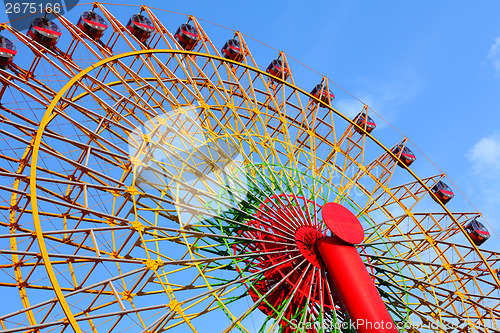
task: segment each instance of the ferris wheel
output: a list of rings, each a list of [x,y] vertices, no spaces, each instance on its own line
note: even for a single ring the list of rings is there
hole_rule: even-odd
[[[243,33],[222,29],[226,35],[209,36],[198,19],[144,6],[131,7],[126,17],[113,15],[117,6],[96,3],[75,7],[80,13],[76,21],[55,13],[39,17],[35,15],[27,34],[3,23],[0,44],[1,152],[0,289],[5,303],[0,316],[0,332],[239,332],[500,332],[499,253],[479,248],[491,237],[479,212],[452,212],[445,205],[456,195],[445,174],[418,175],[411,170],[420,158],[407,138],[394,136],[392,144],[383,144],[377,137],[378,116],[366,105],[360,104],[359,113],[349,118],[334,104],[335,83],[321,76],[315,86],[302,89],[287,55],[269,49],[266,66],[259,66]],[[391,327],[361,328],[359,324],[374,303],[379,306],[372,311]],[[369,291],[372,298],[362,299]]]

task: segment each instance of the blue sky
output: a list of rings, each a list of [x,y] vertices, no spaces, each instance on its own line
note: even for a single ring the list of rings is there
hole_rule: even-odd
[[[407,137],[446,173],[500,233],[500,184],[500,132],[498,128],[500,97],[500,24],[498,20],[500,2],[496,0],[475,2],[458,0],[438,1],[317,1],[313,3],[302,1],[260,1],[246,2],[224,1],[170,1],[148,0],[147,5],[195,16],[240,31],[280,50],[320,72],[365,102]],[[127,17],[136,9],[111,6],[111,10],[119,17]],[[307,89],[317,83],[305,73],[296,84]],[[271,49],[267,55],[258,54],[258,61],[264,68],[276,55]],[[349,109],[353,102],[337,98],[333,107]],[[166,22],[165,25],[173,30],[182,22]],[[138,4],[137,1],[124,0],[119,3]],[[452,210],[461,211],[458,200]],[[0,21],[6,21],[6,15],[1,13]],[[69,14],[77,15],[78,7]],[[432,176],[430,172],[420,176]]]
[[[500,115],[500,0],[465,1],[461,0],[425,1],[390,0],[281,1],[257,0],[253,2],[192,0],[150,0],[139,3],[135,0],[120,0],[119,3],[138,4],[146,3],[150,6],[192,15],[239,31],[284,52],[326,76],[363,101],[407,137],[441,169],[484,215],[491,226],[500,234]],[[346,99],[335,86],[332,91],[338,96],[332,106],[351,116],[362,108],[353,100]],[[291,67],[297,84],[309,91],[319,81],[302,68]],[[417,160],[412,167],[420,177],[433,176],[439,172],[416,150]],[[276,51],[264,48],[253,53],[263,69],[276,55]],[[379,124],[373,133],[374,137],[394,137],[395,144],[399,139],[388,125]],[[129,7],[107,6],[116,16],[125,20],[138,9]],[[447,206],[453,211],[471,211],[464,199],[457,197]],[[488,249],[500,250],[499,237],[493,234],[493,238],[483,246]],[[176,22],[163,22],[173,32],[181,22],[178,17]],[[68,14],[73,20],[82,9],[78,7]],[[8,17],[0,10],[0,22],[6,22]],[[208,31],[208,24],[201,21],[202,26]],[[221,41],[232,36],[218,36]]]

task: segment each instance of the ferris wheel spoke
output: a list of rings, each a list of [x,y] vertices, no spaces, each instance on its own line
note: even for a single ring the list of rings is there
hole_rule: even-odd
[[[311,278],[309,285],[307,297],[305,304],[310,304],[314,286],[315,286],[315,278],[317,274],[317,268],[313,266],[312,269],[312,274],[310,274]],[[308,315],[312,317],[312,313],[311,309],[303,309],[300,320],[300,325],[303,327],[308,318],[307,319]],[[309,318],[310,321],[313,318]]]
[[[338,148],[341,153],[342,151],[343,160],[337,161],[337,164],[343,172],[345,174],[351,173],[354,174],[357,170],[357,166],[364,165],[364,155],[366,136],[358,134],[355,129],[354,125],[349,125],[345,132],[341,136],[337,143]],[[343,178],[340,183],[341,185],[349,182],[349,178]]]
[[[355,182],[360,182],[365,176],[369,176],[374,177],[378,180],[371,187],[367,184],[363,186],[366,188],[374,188],[366,191],[369,193],[369,197],[376,197],[380,194],[381,190],[384,191],[384,188],[388,186],[393,174],[395,171],[397,163],[398,163],[389,153],[385,152],[376,159],[365,166],[363,171],[359,170],[357,174],[353,177]],[[374,174],[379,172],[381,170],[379,175]],[[391,152],[393,149],[391,147]]]
[[[123,273],[118,275],[102,281],[81,288],[77,290],[72,291],[65,294],[65,297],[68,298],[73,296],[77,296],[82,293],[93,295],[97,298],[103,295],[109,294],[103,291],[104,290],[99,290],[99,287],[104,287],[113,282],[128,277],[144,272],[145,267]],[[51,304],[54,304],[58,301],[52,298],[26,308],[20,311],[0,316],[0,321],[4,321],[9,318],[16,316],[27,311],[35,310],[39,311],[45,307]],[[48,318],[49,314],[54,309],[53,305],[49,308],[49,312],[45,316],[45,318]],[[68,324],[63,322],[54,322],[53,325]],[[56,314],[57,317],[61,314]],[[95,302],[91,302],[91,304]]]
[[[282,193],[285,193],[278,180],[279,179],[273,170],[271,165],[264,164],[259,166],[250,164],[252,165],[251,171],[255,171],[259,177],[255,178],[248,178],[250,185],[255,186],[254,190],[260,191],[259,184],[263,185],[265,191],[269,191],[274,194],[271,196],[276,199],[280,204],[279,208],[291,212],[290,217],[295,225],[303,223],[297,219],[297,212],[290,211],[287,205],[293,206],[290,200],[286,197],[287,204],[281,198]],[[246,194],[257,200],[260,205],[256,211],[264,217],[272,219],[276,218],[275,211],[272,206],[272,202],[265,201],[258,196],[260,195],[253,195],[251,191]],[[278,227],[274,226],[276,229],[292,236],[294,235],[290,234],[290,230],[286,225],[282,227]],[[270,225],[258,217],[257,219],[263,226],[268,226]],[[267,182],[266,171],[271,175],[271,183]],[[247,203],[246,199],[241,201]],[[280,189],[277,191],[274,189],[276,188]],[[235,181],[239,181],[236,178]]]
[[[188,260],[184,261],[180,260],[182,261],[175,261],[169,262],[166,264],[177,265],[185,263],[192,263],[193,261],[193,260]],[[216,258],[207,258],[209,259],[205,259],[195,260],[194,262],[201,262],[205,261],[210,262],[215,260],[219,260]],[[253,254],[241,256],[239,257],[243,257],[256,256],[260,255],[257,253],[253,253]],[[106,261],[106,259],[102,257],[97,257],[99,258],[95,258],[95,260],[100,261]],[[234,258],[239,256],[234,256],[232,257],[226,257],[221,259],[223,259]],[[116,260],[114,261],[120,261],[131,262],[133,261],[127,260]],[[80,257],[76,256],[69,256],[69,257],[77,259]],[[60,257],[65,255],[56,255],[56,257]],[[278,252],[276,253],[280,253],[282,252]],[[84,259],[86,258],[81,257]]]
[[[163,71],[169,76],[167,77],[176,79],[183,87],[179,91],[186,89],[190,92],[189,87],[194,90],[196,96],[199,102],[203,100],[201,92],[199,91],[197,81],[193,77],[206,83],[211,83],[206,87],[210,87],[214,94],[218,94],[223,98],[222,92],[210,80],[191,58],[186,58],[188,64],[194,66],[197,71],[197,75],[190,73],[179,73],[182,77],[186,77],[186,79],[182,79],[173,72],[170,71],[159,58],[153,55],[152,59],[155,61],[156,65],[160,71],[156,70],[154,64],[150,61],[146,61],[146,58],[142,56],[140,58],[148,73],[151,72],[160,84],[161,83],[164,91],[171,94],[168,88],[163,84],[164,80],[160,79],[160,75]],[[170,54],[170,60],[179,57],[175,54]],[[136,77],[138,73],[130,72],[132,77]],[[155,103],[155,105],[162,105],[162,103]],[[182,63],[182,60],[177,60],[181,63]],[[148,56],[147,60],[151,59]],[[216,104],[219,104],[216,99]]]
[[[101,314],[83,316],[79,316],[74,319],[78,322],[89,322],[101,319],[111,320],[117,317],[121,320],[123,316],[127,316],[131,314],[147,313],[149,311],[158,311],[163,309],[169,304],[161,304],[157,305],[144,307],[112,312]],[[58,321],[47,322],[35,325],[25,326],[3,330],[2,332],[8,333],[13,332],[23,332],[31,330],[37,330],[49,328],[54,328],[54,326],[62,326],[62,330],[67,327],[67,323],[62,319]],[[143,326],[137,323],[136,322],[136,326],[142,327]],[[100,327],[97,324],[96,327]]]
[[[294,206],[288,196],[282,196],[282,193],[286,193],[286,189],[282,187],[278,180],[279,179],[272,169],[268,167],[265,171],[268,171],[271,177],[272,183],[279,191],[273,190],[274,194],[270,197],[278,202],[275,204],[272,200],[268,203],[265,202],[261,204],[268,211],[270,211],[276,214],[276,218],[280,218],[280,210],[287,213],[287,217],[291,223],[292,226],[297,227],[302,225],[306,223],[307,221],[300,218],[304,218],[303,213]],[[291,195],[293,195],[295,200],[298,200],[295,193]],[[269,190],[271,188],[268,183],[267,185]],[[261,175],[261,179],[264,179],[263,175]],[[287,180],[286,172],[284,173]],[[284,200],[281,198],[284,197]]]
[[[48,197],[39,196],[38,199],[44,202],[46,202],[57,206],[64,207],[81,212],[85,214],[90,214],[105,219],[102,221],[118,221],[127,223],[128,220],[115,215],[112,215],[101,212],[94,210],[89,209],[82,205],[77,205],[63,201],[57,200],[52,199]],[[29,195],[26,192],[18,191],[20,194]],[[0,185],[0,189],[4,188]]]
[[[18,75],[14,75],[10,74],[11,76],[10,80],[7,79],[7,76],[0,76],[0,81],[5,85],[9,84],[9,89],[14,89],[20,92],[25,96],[30,98],[34,102],[38,103],[42,106],[47,107],[50,102],[50,98],[55,96],[57,93],[45,85],[39,82],[27,81]],[[32,124],[38,124],[32,120],[17,114],[12,110],[5,107],[8,103],[6,103],[1,106],[2,110],[7,111],[11,114],[15,114],[19,118]],[[27,89],[16,83],[16,81],[24,84],[28,87],[34,91],[31,91]],[[3,121],[10,121],[6,117],[2,115]],[[21,127],[21,124],[18,125]]]
[[[169,105],[173,105],[177,104],[174,97],[166,95],[161,91],[154,87],[149,83],[152,81],[161,83],[163,82],[154,68],[154,64],[149,62],[143,57],[138,57],[146,68],[146,72],[153,75],[152,79],[148,79],[149,75],[141,78],[136,71],[133,71],[129,64],[125,64],[122,60],[110,66],[108,72],[105,76],[113,75],[117,80],[111,84],[105,85],[108,89],[114,85],[122,84],[130,94],[130,98],[123,95],[118,95],[120,103],[127,102],[143,112],[148,109],[151,114],[157,114],[157,112],[153,106],[162,106],[165,101]],[[163,91],[169,92],[163,84]],[[119,73],[120,69],[125,73]],[[158,65],[159,60],[155,59]],[[111,90],[113,94],[117,92]],[[133,88],[132,84],[137,87]],[[115,66],[119,66],[119,68],[115,68]],[[155,99],[156,96],[158,100]]]
[[[411,297],[413,301],[417,301],[419,305],[413,308],[407,308],[405,305],[405,310],[417,315],[421,318],[426,318],[426,313],[431,312],[437,317],[441,319],[448,316],[454,318],[458,315],[450,312],[447,314],[445,309],[438,305],[435,305],[431,300],[437,297],[446,297],[450,291],[443,288],[436,288],[438,291],[432,289],[435,287],[429,283],[424,285],[433,291],[421,290],[421,289],[417,287],[422,285],[421,280],[415,280],[415,290],[406,285],[401,286],[395,282],[395,277],[405,278],[410,281],[414,278],[402,274],[389,269],[385,270],[378,267],[379,270],[384,270],[388,273],[390,273],[388,280],[383,280],[383,277],[373,275],[385,289],[389,291],[380,291],[384,297],[393,301],[398,299],[397,292],[401,293],[405,299],[406,298]],[[406,303],[411,304],[412,300],[407,300]],[[440,289],[443,293],[438,293]],[[391,297],[391,293],[396,294]],[[431,294],[429,295],[425,294],[426,292]],[[422,292],[423,291],[423,296],[421,296]]]
[[[489,294],[496,289],[496,284],[494,280],[487,281],[481,277],[485,272],[478,268],[483,262],[475,257],[473,248],[468,246],[463,246],[442,241],[436,241],[438,247],[443,248],[442,253],[447,253],[449,257],[458,259],[458,262],[451,262],[443,259],[438,251],[427,261],[423,261],[419,256],[426,256],[426,252],[432,254],[428,251],[434,248],[430,247],[424,251],[419,251],[419,244],[423,244],[427,243],[427,239],[423,239],[419,241],[417,240],[410,241],[416,246],[411,246],[396,248],[399,254],[397,258],[392,259],[393,262],[403,264],[403,266],[428,266],[433,273],[428,279],[432,279],[436,278],[444,271],[448,271],[451,275],[447,278],[439,278],[439,283],[453,283],[459,280],[461,287],[455,287],[459,289],[464,289],[464,293],[467,293],[465,286],[477,288],[482,293],[481,288],[490,289]],[[362,255],[376,260],[385,265],[389,262],[384,256],[387,256],[388,252],[382,252],[377,255],[363,253]],[[485,255],[488,259],[489,264],[493,265],[498,262],[498,256],[494,253],[488,253],[486,250]],[[416,260],[408,259],[417,255]],[[470,259],[477,259],[469,262]],[[410,243],[409,239],[405,242]]]
[[[419,293],[427,289],[433,290],[433,296],[441,299],[440,303],[445,304],[449,302],[453,303],[457,303],[453,308],[458,309],[461,305],[465,310],[466,304],[475,306],[486,309],[488,308],[478,303],[485,298],[488,293],[483,294],[483,291],[479,291],[480,294],[471,294],[464,287],[463,294],[455,291],[456,287],[452,285],[451,288],[444,287],[454,282],[439,279],[437,275],[433,275],[426,281],[401,273],[405,270],[405,266],[410,268],[411,271],[419,270],[417,266],[426,265],[433,266],[434,270],[437,266],[442,267],[438,264],[432,263],[427,263],[420,261],[412,262],[400,259],[394,260],[400,263],[396,270],[389,268],[393,266],[382,257],[369,256],[378,260],[385,266],[375,265],[368,263],[367,265],[377,270],[377,272],[383,271],[389,273],[395,277],[389,279],[394,282],[390,285],[384,279],[379,280],[382,286],[391,286],[404,292],[409,294],[413,297],[417,297],[415,293],[410,290],[414,290]],[[447,316],[451,318],[460,318],[465,315],[457,311],[455,312],[448,312]],[[460,274],[462,278],[458,277],[464,286],[469,284],[467,280],[468,273],[464,272]],[[404,286],[399,287],[394,279],[395,278],[403,278],[407,281]],[[426,300],[420,299],[420,303],[429,305],[433,304]],[[467,301],[461,295],[467,295],[470,297]],[[413,286],[408,284],[409,280],[413,282]],[[492,284],[492,292],[496,286]],[[374,275],[378,280],[381,277]],[[477,297],[477,302],[473,299]],[[458,269],[455,273],[459,273]],[[441,312],[443,310],[439,308]],[[492,316],[493,319],[493,311]]]
[[[201,81],[200,85],[210,90],[211,94],[203,99],[203,102],[207,104],[222,105],[226,103],[221,103],[221,101],[227,102],[229,101],[229,97],[226,89],[221,89],[224,85],[224,81],[222,80],[215,64],[215,61],[211,58],[202,59],[206,63],[202,64],[197,63],[194,59],[190,58],[186,58],[188,64],[191,70],[191,76],[196,78]],[[213,71],[211,78],[206,74],[209,72],[208,67],[209,63]],[[211,81],[214,77],[214,76],[218,77],[216,83]],[[196,72],[193,73],[193,67]]]
[[[75,248],[82,251],[87,251],[91,253],[96,253],[95,262],[100,262],[100,256],[108,256],[119,260],[124,258],[119,255],[119,253],[113,254],[112,251],[107,249],[108,242],[99,240],[107,233],[119,231],[129,231],[133,232],[132,227],[126,227],[116,226],[114,227],[88,228],[44,231],[42,234],[44,239],[57,243],[66,245],[71,247],[71,251],[75,256]],[[27,240],[33,237],[33,232],[28,229],[19,229],[22,232],[0,235],[0,238],[16,238],[20,240]],[[31,242],[29,246],[25,246],[24,254],[29,252],[33,245]],[[23,263],[23,266],[36,266],[36,264]],[[38,254],[35,254],[35,258],[39,258]],[[49,215],[53,217],[55,215]],[[59,253],[58,255],[63,255]]]
[[[223,215],[221,216],[215,212],[211,212],[203,208],[199,209],[190,205],[184,204],[179,202],[175,202],[175,205],[182,207],[195,213],[204,215],[208,218],[218,218],[229,223],[233,225],[239,225],[243,227],[271,234],[269,231],[262,230],[258,228],[239,222],[233,219],[227,217]],[[241,208],[231,207],[231,209],[240,214],[243,214],[243,216],[248,216],[248,213],[240,209]],[[261,225],[266,226],[271,226],[267,221],[260,218],[256,217],[256,219]],[[169,203],[170,202],[157,196],[149,195],[150,198],[156,199],[160,202],[161,201]],[[260,210],[264,217],[274,218],[265,211]],[[285,235],[280,235],[279,237],[284,239],[293,240],[293,238],[290,238]],[[293,236],[283,229],[277,228],[286,234]]]
[[[281,278],[274,286],[273,288],[269,289],[266,293],[259,297],[259,299],[248,309],[244,312],[237,318],[234,319],[229,326],[227,326],[222,332],[228,332],[238,325],[244,318],[248,316],[251,312],[255,310],[259,304],[266,300],[267,297],[272,293],[275,288],[283,283],[293,273],[304,263],[307,261],[304,259],[286,275]],[[301,278],[303,278],[305,272],[301,273]],[[285,308],[289,306],[286,304]],[[272,309],[275,311],[277,309]],[[281,315],[280,318],[281,320]]]
[[[455,225],[454,221],[450,219],[447,213],[429,212],[431,213],[412,213],[412,218],[407,214],[400,215],[384,221],[373,223],[365,228],[367,243],[375,242],[382,238],[382,235],[399,237],[400,236],[405,236],[409,237],[414,235],[416,236],[421,235],[425,237],[425,234],[432,235],[435,239],[444,240],[450,238],[457,234],[459,230]],[[478,211],[468,213],[452,213],[458,223],[463,224],[467,221],[479,215]],[[419,224],[425,226],[425,233],[419,228]],[[411,223],[414,218],[418,223],[416,226]]]
[[[172,228],[157,226],[146,226],[145,231],[151,230],[149,232],[155,231],[168,232],[183,234],[187,236],[199,238],[208,237],[217,239],[222,238],[230,240],[245,242],[250,243],[265,243],[281,245],[286,245],[290,243],[286,242],[282,242],[273,240],[269,240],[228,235],[226,234],[219,234],[193,230],[185,229],[180,229]],[[254,228],[253,230],[266,233],[262,229]],[[169,234],[165,234],[166,237],[173,237]],[[151,234],[151,236],[157,237],[157,234]],[[253,228],[247,227],[251,230]],[[289,240],[292,241],[292,239]]]
[[[109,152],[111,147],[113,149],[122,156],[127,153],[112,142],[108,140],[94,131],[87,127],[83,125],[63,112],[58,112],[58,115],[72,123],[75,127],[82,131],[85,135],[98,145],[98,147],[94,147]],[[70,103],[74,106],[78,106],[74,108],[78,109],[88,115],[96,115],[95,122],[97,124],[101,124],[105,121],[110,122],[112,121],[108,118],[102,117],[96,113],[79,105],[77,105]],[[59,154],[57,157],[63,158],[63,154]],[[85,143],[80,142],[80,146]],[[86,144],[89,145],[90,141]],[[50,128],[48,131],[50,132]]]
[[[283,309],[280,309],[280,313],[278,318],[277,318],[275,322],[268,331],[268,332],[272,332],[273,329],[279,325],[281,324],[279,324],[283,319],[284,315],[290,307],[295,296],[300,287],[303,283],[307,272],[312,268],[312,264],[308,263],[306,268],[302,273],[299,279],[297,284],[294,289],[287,302],[284,304]],[[295,311],[300,311],[300,309],[295,309]]]
[[[258,277],[265,273],[273,270],[282,265],[284,265],[300,257],[300,255],[288,258],[288,259],[252,273],[246,273],[248,274],[241,273],[235,279],[231,280],[226,283],[219,286],[215,286],[209,290],[202,292],[197,295],[193,296],[179,302],[180,305],[187,305],[200,299],[220,291],[223,292],[228,288],[238,284],[241,284],[248,280]],[[171,309],[165,314],[156,321],[146,328],[143,332],[150,330],[155,330],[166,325],[173,315],[175,311]]]
[[[219,214],[215,212],[211,212],[204,207],[200,207],[198,208],[191,203],[182,203],[176,200],[175,205],[185,209],[192,212],[211,218],[219,217]],[[246,228],[252,228],[260,231],[261,229],[249,226],[237,221],[223,217],[222,219],[233,224],[244,226]],[[254,219],[264,226],[270,226],[269,222],[265,219],[257,217]],[[285,230],[280,228],[276,228],[286,234],[278,237],[291,240],[293,240],[285,235],[294,236]],[[245,217],[249,214],[242,210],[233,206],[226,206],[232,209],[239,213],[244,214]],[[264,217],[275,218],[268,213],[270,212],[259,210],[262,213]],[[220,200],[216,197],[209,196],[214,200],[217,201],[222,205],[227,205],[224,201]],[[188,187],[192,185],[184,184]],[[271,233],[268,230],[267,233]],[[265,230],[261,232],[266,232]]]
[[[368,214],[378,210],[382,211],[388,216],[392,218],[393,217],[389,210],[389,207],[396,204],[408,210],[412,209],[427,193],[426,188],[417,181],[401,185],[389,189],[390,195],[383,193],[366,204],[362,211],[362,214]],[[422,179],[422,182],[429,188],[443,178],[443,174],[442,174]]]

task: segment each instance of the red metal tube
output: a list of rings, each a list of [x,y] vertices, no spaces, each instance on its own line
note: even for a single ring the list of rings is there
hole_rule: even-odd
[[[321,256],[345,309],[358,333],[383,332],[398,332],[396,327],[369,274],[358,252],[354,246],[343,241],[335,237],[327,237],[318,246]]]
[[[358,252],[353,244],[363,240],[363,229],[355,216],[344,207],[338,204],[328,203],[323,208],[323,219],[335,236],[325,238],[317,245],[323,261],[345,310],[353,323],[357,333],[371,333],[375,332],[384,333],[397,333],[398,331],[365,266]]]

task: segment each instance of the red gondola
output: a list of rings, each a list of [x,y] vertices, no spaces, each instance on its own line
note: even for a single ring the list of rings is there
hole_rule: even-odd
[[[486,227],[478,221],[477,222],[477,218],[475,218],[469,221],[465,226],[465,230],[466,230],[476,246],[480,246],[481,245],[487,240],[490,238],[490,234]]]
[[[439,201],[440,201],[444,204],[448,203],[454,196],[454,194],[450,187],[445,183],[441,181],[438,181],[431,189],[431,191],[435,194]],[[436,200],[434,197],[432,198]]]
[[[181,46],[183,48],[188,51],[189,51],[193,50],[196,45],[198,41],[199,37],[197,30],[192,26],[191,25],[186,23],[187,24],[181,24],[177,30],[174,36],[176,40]]]
[[[143,15],[138,13],[131,16],[131,17],[127,25],[127,29],[138,39],[142,42],[145,42],[152,35],[155,30],[155,28],[151,20]]]
[[[274,59],[269,65],[266,70],[266,72],[276,77],[285,79],[286,80],[289,75],[289,70],[285,64],[284,66],[281,59]]]
[[[50,48],[56,45],[62,33],[58,26],[53,22],[49,20],[45,17],[34,18],[28,30],[28,34],[31,38],[45,47]]]
[[[311,92],[311,96],[312,95],[322,100],[324,103],[329,104],[335,97],[331,90],[327,90],[323,83],[320,83],[315,86]]]
[[[356,116],[353,120],[357,125],[364,129],[366,124],[366,133],[370,133],[376,128],[376,124],[372,118],[364,113],[363,111]],[[356,127],[355,128],[356,132],[360,133],[361,134],[364,132]]]
[[[221,50],[221,54],[222,54],[224,58],[229,59],[240,62],[243,60],[243,54],[238,41],[234,38],[233,38],[231,39],[230,39],[226,42]]]
[[[398,164],[402,168],[404,163],[408,168],[416,159],[416,158],[413,152],[406,146],[405,146],[399,157]],[[401,146],[397,144],[397,146],[393,148],[392,152],[397,156],[398,156],[401,150]]]
[[[92,11],[86,11],[81,14],[77,25],[80,29],[90,37],[95,40],[99,40],[104,34],[108,26],[105,20],[99,15]]]
[[[2,36],[0,36],[0,68],[6,70],[12,62],[14,57],[17,53],[17,51],[15,45],[8,39]]]

